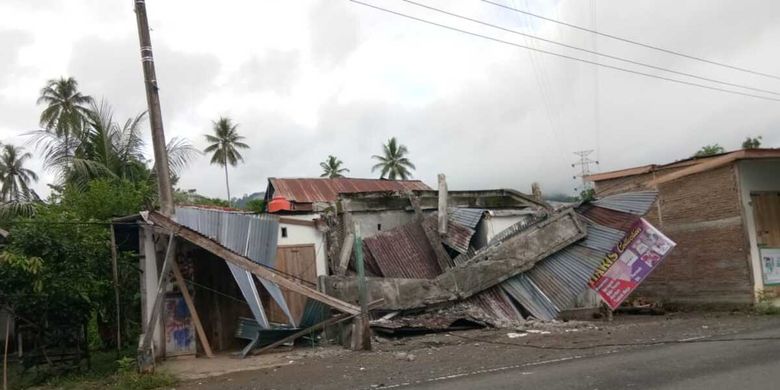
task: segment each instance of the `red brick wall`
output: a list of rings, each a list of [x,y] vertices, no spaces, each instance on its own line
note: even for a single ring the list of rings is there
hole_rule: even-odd
[[[748,243],[741,214],[737,179],[734,164],[685,177],[659,186],[659,207],[654,207],[646,218],[676,242],[677,246],[672,253],[637,290],[632,296],[683,304],[749,304],[753,302],[753,284],[750,266]],[[641,183],[653,178],[651,173],[627,178],[617,179],[596,183],[597,194],[620,192],[642,187]]]

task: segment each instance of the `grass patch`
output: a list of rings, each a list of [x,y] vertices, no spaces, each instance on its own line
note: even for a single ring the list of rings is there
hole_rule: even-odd
[[[9,363],[9,389],[28,389],[32,388],[44,390],[51,389],[73,390],[78,389],[86,389],[147,390],[163,388],[169,388],[176,384],[176,378],[171,375],[162,373],[144,374],[139,374],[136,367],[135,350],[128,350],[123,352],[120,359],[116,360],[116,352],[96,352],[92,354],[90,370],[85,368],[77,372],[61,373],[51,372],[45,369],[35,370],[28,370],[24,374],[18,365]]]

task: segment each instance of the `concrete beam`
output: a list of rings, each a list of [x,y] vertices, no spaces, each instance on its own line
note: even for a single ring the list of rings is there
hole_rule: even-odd
[[[572,209],[553,214],[545,220],[478,253],[475,257],[464,264],[449,269],[434,279],[366,278],[369,300],[384,299],[379,309],[398,310],[420,308],[439,303],[467,298],[530,269],[539,261],[585,237],[587,233],[586,226]],[[323,277],[326,293],[348,302],[357,302],[357,283],[354,277],[339,276]]]

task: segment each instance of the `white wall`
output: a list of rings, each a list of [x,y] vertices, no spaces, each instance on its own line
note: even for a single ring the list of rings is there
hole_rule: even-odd
[[[497,234],[522,220],[529,218],[529,215],[508,215],[504,216],[496,215],[487,215],[483,220],[482,226],[487,230],[485,236],[488,243]]]
[[[407,224],[412,222],[414,218],[414,212],[402,210],[388,210],[386,211],[358,212],[352,212],[352,218],[354,222],[360,225],[360,232],[363,237],[369,237],[374,235],[380,231],[378,225],[381,224],[381,231],[389,230],[399,226]]]
[[[280,222],[278,241],[278,246],[291,245],[295,245],[314,244],[316,257],[316,268],[317,276],[327,275],[327,261],[326,254],[327,248],[325,244],[325,235],[314,226],[305,226],[294,224]],[[302,214],[300,215],[287,215],[283,218],[312,221],[320,217],[318,214]],[[282,230],[285,227],[287,231],[287,237],[282,237]]]
[[[744,211],[746,227],[748,232],[752,270],[755,282],[754,287],[756,293],[764,288],[762,269],[757,242],[757,238],[754,218],[750,195],[751,191],[780,191],[780,160],[746,160],[738,162],[738,172],[740,180],[740,186],[742,205]],[[780,299],[774,303],[780,303]]]

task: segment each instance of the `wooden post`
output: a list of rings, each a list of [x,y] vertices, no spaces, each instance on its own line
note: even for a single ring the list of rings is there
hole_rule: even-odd
[[[7,390],[7,367],[8,351],[10,332],[11,320],[11,316],[9,312],[6,323],[5,340],[4,350],[3,373],[3,390]]]
[[[447,233],[447,225],[448,221],[447,210],[448,190],[447,187],[446,178],[444,174],[438,174],[438,232],[440,236],[445,236]]]
[[[112,267],[116,312],[116,333],[117,355],[119,355],[121,348],[121,313],[118,271],[118,259],[114,226],[112,223],[111,228],[111,245]]]
[[[149,317],[149,321],[146,327],[140,347],[140,349],[146,350],[149,348],[153,335],[161,310],[163,297],[165,290],[166,279],[167,279],[175,253],[175,235],[170,233],[163,266],[159,277],[157,290],[152,307],[153,309]]]
[[[214,356],[201,322],[193,301],[179,267],[175,258],[173,258],[171,266],[176,282],[181,292],[192,318],[194,324],[196,328],[196,332],[203,347],[204,351],[209,358],[213,358]]]
[[[358,276],[358,296],[360,308],[360,315],[356,317],[355,326],[353,334],[353,349],[358,350],[371,350],[371,338],[368,307],[368,295],[365,277],[365,273],[364,260],[362,248],[362,239],[359,225],[355,225],[354,233],[355,237],[354,249],[355,253],[355,264]]]

